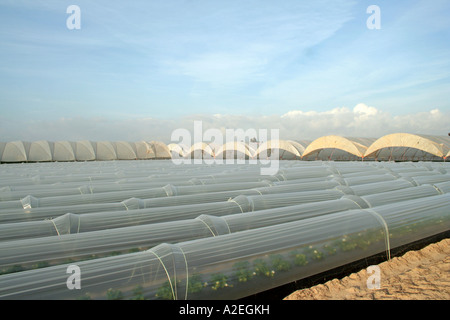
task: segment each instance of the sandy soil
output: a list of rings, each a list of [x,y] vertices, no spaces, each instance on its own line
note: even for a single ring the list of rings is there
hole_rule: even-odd
[[[450,239],[444,239],[439,242],[431,244],[420,250],[407,252],[403,256],[397,257],[378,265],[380,269],[380,289],[369,289],[367,285],[368,278],[374,273],[369,273],[365,269],[341,279],[334,279],[307,289],[299,290],[287,296],[284,300],[450,300]]]

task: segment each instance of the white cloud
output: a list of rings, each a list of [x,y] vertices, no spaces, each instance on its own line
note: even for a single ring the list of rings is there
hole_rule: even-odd
[[[428,111],[394,116],[375,107],[360,103],[353,108],[341,107],[321,112],[311,111],[293,110],[282,115],[253,116],[230,114],[205,114],[169,119],[147,118],[124,119],[94,118],[63,118],[56,120],[23,120],[20,126],[4,117],[0,117],[0,134],[2,141],[25,140],[29,141],[40,140],[88,140],[99,141],[103,140],[120,141],[159,140],[169,144],[172,132],[176,129],[183,128],[192,132],[194,127],[194,121],[202,121],[204,131],[210,128],[215,128],[223,131],[227,129],[267,129],[270,134],[270,129],[278,129],[280,138],[298,140],[311,140],[326,135],[337,135],[353,137],[369,137],[376,138],[390,133],[403,132],[445,136],[449,132],[450,112],[444,112],[435,108]]]
[[[365,116],[377,115],[378,111],[376,108],[372,107],[370,107],[362,103],[360,103],[353,108],[353,112]]]

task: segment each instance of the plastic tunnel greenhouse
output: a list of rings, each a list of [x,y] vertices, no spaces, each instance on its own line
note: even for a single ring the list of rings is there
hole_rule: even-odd
[[[397,133],[384,136],[378,139],[370,145],[370,147],[366,150],[365,157],[373,157],[377,160],[398,161],[440,161],[447,158],[449,156],[450,148],[450,137],[446,137],[401,133]]]
[[[189,149],[184,155],[184,157],[194,159],[202,159],[207,158],[205,159],[210,159],[214,158],[215,154],[214,149],[208,144],[204,142],[199,142],[194,144],[189,148]]]
[[[327,136],[321,137],[311,142],[304,151],[302,158],[306,160],[335,160],[348,161],[361,160],[364,156],[367,149],[376,139],[372,138],[364,138],[344,137],[332,135],[333,136]]]
[[[133,160],[189,159],[267,159],[317,161],[446,161],[450,155],[450,136],[435,136],[405,133],[394,133],[379,138],[345,137],[334,135],[320,137],[312,141],[308,140],[284,140],[280,139],[261,142],[253,141],[246,143],[242,141],[227,142],[221,145],[215,143],[197,142],[190,146],[181,145],[174,143],[166,144],[160,141],[90,141],[86,140],[78,141],[22,141],[0,142],[0,163],[46,162],[89,161]]]
[[[42,140],[42,141],[27,142],[25,141],[0,142],[0,162],[6,163],[29,162],[42,162],[89,161],[129,160],[144,159],[171,159],[171,151],[164,143],[157,141],[152,141],[148,142],[144,141],[135,142],[119,141],[90,141],[86,140],[80,141],[54,141],[56,142]]]
[[[148,147],[128,142],[112,143],[86,141],[82,143],[62,143],[12,144],[8,145],[16,156],[55,157],[56,148],[63,159],[101,157],[100,161],[74,161],[0,164],[0,299],[170,299],[183,300],[240,299],[377,255],[389,260],[394,249],[450,230],[450,165],[446,162],[307,161],[280,160],[278,171],[272,175],[261,175],[262,164],[175,164],[171,161],[154,159],[178,149],[146,143]],[[68,269],[75,265],[82,271],[82,285],[80,290],[69,290],[67,286]],[[125,160],[131,154],[138,159],[147,154],[145,150],[152,152],[153,161]],[[115,157],[124,161],[106,161]]]
[[[302,157],[304,151],[309,142],[305,141],[299,142],[288,140],[279,140],[275,141],[269,140],[269,141],[262,143],[255,152],[255,157],[259,159],[261,158],[263,159],[267,158],[268,159],[294,160],[300,160]]]
[[[215,157],[219,159],[252,159],[254,156],[256,151],[248,144],[244,142],[231,141],[224,144],[215,152]]]
[[[172,143],[167,146],[170,151],[171,154],[171,158],[184,158],[189,149],[186,146],[178,144]]]

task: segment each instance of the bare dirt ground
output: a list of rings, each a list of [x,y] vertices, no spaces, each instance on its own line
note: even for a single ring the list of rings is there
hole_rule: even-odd
[[[380,272],[380,289],[368,289],[367,280],[371,275],[365,269],[341,279],[336,279],[305,289],[299,290],[284,298],[284,300],[450,300],[450,239],[445,239],[436,243],[431,244],[420,250],[408,252],[401,256],[379,264]]]

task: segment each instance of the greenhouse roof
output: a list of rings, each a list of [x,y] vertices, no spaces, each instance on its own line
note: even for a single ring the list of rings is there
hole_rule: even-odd
[[[259,146],[255,153],[255,157],[261,157],[265,158],[266,157],[270,157],[272,153],[272,149],[276,148],[278,151],[279,159],[284,159],[288,160],[293,159],[300,159],[307,145],[308,144],[302,144],[298,142],[290,140],[269,140],[259,145]]]
[[[400,159],[406,151],[399,148],[413,149],[422,151],[440,158],[445,158],[449,156],[450,148],[450,137],[442,136],[434,136],[414,134],[404,133],[394,133],[382,137],[373,142],[366,151],[364,157],[376,157],[381,150],[389,148],[398,148],[394,152],[393,159]]]
[[[321,137],[313,141],[308,145],[303,154],[303,158],[308,157],[315,155],[320,159],[327,160],[328,155],[325,157],[321,155],[322,150],[329,149],[337,149],[352,155],[357,158],[363,158],[365,153],[367,149],[376,139],[372,138],[362,138],[344,137],[333,135]]]
[[[336,135],[323,136],[312,141],[300,140],[271,140],[261,143],[227,142],[222,145],[218,145],[214,143],[199,142],[187,147],[173,143],[168,145],[159,141],[140,141],[136,142],[120,141],[91,141],[87,140],[77,141],[22,141],[0,142],[0,162],[8,163],[21,162],[78,161],[94,161],[150,159],[172,159],[174,154],[178,158],[221,158],[272,159],[276,154],[271,152],[276,141],[278,146],[278,159],[285,160],[344,160],[351,161],[355,160],[402,161],[444,161],[450,157],[450,137],[403,133],[394,133],[378,138],[344,137]]]

